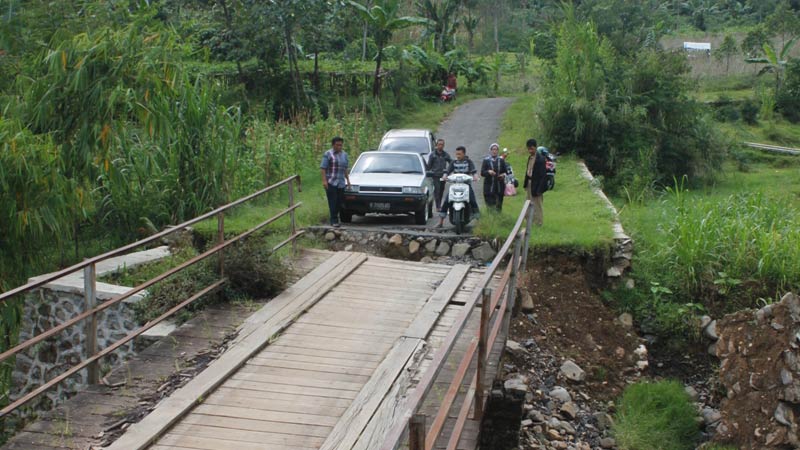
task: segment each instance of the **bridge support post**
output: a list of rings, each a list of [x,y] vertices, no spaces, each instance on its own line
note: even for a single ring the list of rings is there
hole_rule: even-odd
[[[526,270],[527,261],[528,257],[529,245],[533,221],[533,217],[534,211],[529,202],[528,204],[528,210],[526,222],[525,240],[523,248],[522,259],[520,270],[524,273]]]
[[[96,289],[96,265],[93,263],[84,268],[84,288],[85,306],[87,311],[93,309],[97,306]],[[93,313],[89,318],[86,324],[85,330],[86,338],[86,357],[89,358],[93,356],[98,352],[97,337],[97,313]],[[88,378],[88,384],[93,385],[99,384],[100,378],[99,365],[97,360],[87,366]]]
[[[516,287],[519,269],[524,265],[525,257],[520,263],[520,255],[523,238],[527,242],[527,234],[519,233],[516,237],[516,242],[514,247],[514,251],[511,262],[512,266],[507,291],[507,310],[511,311],[515,311]]]
[[[416,413],[409,421],[409,450],[425,450],[425,432],[426,416],[422,414]]]
[[[288,188],[288,200],[289,202],[288,207],[291,208],[295,205],[294,198],[294,180],[290,179],[287,184]],[[295,211],[291,210],[289,214],[290,215],[291,229],[291,236],[294,236],[296,232],[296,224]],[[295,256],[297,249],[296,239],[293,238],[291,243],[292,247],[292,254]]]
[[[482,300],[480,321],[478,343],[478,353],[476,377],[475,395],[474,406],[475,404],[474,415],[475,419],[480,422],[484,408],[484,388],[486,383],[485,376],[485,370],[487,355],[489,323],[491,315],[491,306],[493,290],[489,288],[484,288],[482,294]]]

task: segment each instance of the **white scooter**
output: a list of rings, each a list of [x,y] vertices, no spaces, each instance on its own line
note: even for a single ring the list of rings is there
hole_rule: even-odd
[[[470,205],[470,183],[473,179],[472,175],[466,174],[457,174],[453,173],[445,178],[449,185],[448,193],[449,209],[448,214],[450,222],[454,225],[457,234],[461,234],[464,230],[465,226],[470,222],[472,213]]]

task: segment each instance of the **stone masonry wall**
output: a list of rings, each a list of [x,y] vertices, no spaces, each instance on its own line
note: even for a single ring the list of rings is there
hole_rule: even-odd
[[[13,374],[13,387],[12,398],[18,398],[64,372],[87,357],[85,324],[79,323],[17,355],[15,370]],[[41,288],[27,296],[24,307],[23,322],[20,333],[20,342],[27,340],[70,319],[83,312],[85,301],[82,293],[70,292],[63,290],[47,288]],[[103,349],[120,339],[136,328],[133,309],[131,304],[123,302],[105,310],[99,314],[97,332],[98,348]],[[48,409],[75,392],[77,387],[85,385],[87,380],[87,370],[82,370],[29,404],[34,409]],[[133,351],[133,341],[101,360],[101,365],[114,366],[123,358]]]

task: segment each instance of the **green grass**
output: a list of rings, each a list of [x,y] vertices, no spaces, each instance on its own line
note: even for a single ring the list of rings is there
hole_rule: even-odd
[[[611,222],[613,218],[611,213],[591,190],[587,181],[580,177],[577,165],[577,160],[569,156],[562,156],[558,162],[555,189],[544,194],[544,225],[540,228],[534,227],[531,238],[531,245],[535,247],[559,247],[593,249],[608,247],[612,240]],[[502,215],[498,217],[487,210],[481,217],[480,222],[475,231],[479,235],[488,237],[499,236],[507,236],[510,232],[525,200],[525,195],[522,184],[528,154],[524,144],[528,138],[538,136],[535,117],[536,98],[531,96],[525,96],[518,99],[511,105],[503,119],[499,141],[501,148],[508,147],[510,155],[508,159],[520,181],[517,196],[505,198]]]
[[[682,385],[676,381],[664,381],[655,383],[639,383],[629,386],[623,394],[618,407],[613,431],[619,448],[623,450],[684,450],[693,449],[699,433],[698,425],[696,421],[697,413]]]
[[[752,88],[748,88],[744,89],[727,90],[713,91],[707,91],[693,92],[692,95],[697,101],[704,102],[714,102],[726,98],[732,101],[737,101],[750,99],[754,99],[755,95]]]
[[[157,276],[197,255],[197,252],[192,248],[181,248],[176,252],[167,257],[157,261],[136,266],[132,268],[123,267],[118,271],[100,277],[98,281],[130,287],[135,287]]]
[[[800,148],[800,125],[793,124],[780,118],[776,118],[768,121],[761,120],[755,125],[749,125],[741,122],[733,123],[719,123],[718,126],[734,139],[739,142],[752,142],[782,146],[786,146]]]
[[[781,296],[785,290],[800,287],[800,251],[797,246],[797,222],[800,218],[800,187],[796,181],[800,175],[800,158],[745,150],[732,155],[735,159],[725,163],[725,173],[712,185],[674,190],[642,203],[627,203],[615,198],[623,225],[636,244],[633,277],[637,280],[635,289],[619,289],[606,293],[606,298],[619,308],[634,313],[643,331],[664,337],[671,348],[679,349],[698,338],[692,317],[704,311],[722,314],[744,307],[755,307],[762,298],[768,301]]]

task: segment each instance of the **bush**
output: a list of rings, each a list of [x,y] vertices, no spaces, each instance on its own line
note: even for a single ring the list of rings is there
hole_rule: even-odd
[[[697,413],[684,389],[683,385],[676,381],[664,381],[655,383],[638,383],[627,387],[620,401],[613,430],[619,448],[625,450],[675,450],[692,449],[699,433],[699,429],[696,420]]]
[[[232,300],[242,298],[268,298],[283,290],[286,285],[288,268],[271,253],[272,244],[263,233],[244,240],[225,249],[224,258],[224,273],[229,281],[224,287],[224,300]],[[212,256],[205,260],[195,264],[150,288],[147,296],[135,306],[136,318],[142,323],[154,319],[176,305],[218,280],[216,257]],[[142,274],[133,273],[129,281],[134,285],[143,282],[142,275],[147,279],[154,277],[183,261],[187,260],[196,253],[190,249],[183,249],[172,259],[169,265],[156,263],[152,267],[144,269]],[[206,304],[218,299],[214,294],[193,303],[183,310],[188,312],[200,309]]]
[[[742,120],[746,123],[750,125],[756,125],[758,122],[758,114],[760,109],[760,105],[752,99],[747,99],[741,104],[740,108],[740,112]]]

